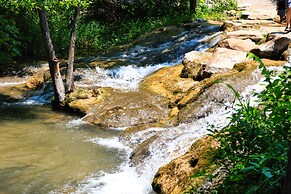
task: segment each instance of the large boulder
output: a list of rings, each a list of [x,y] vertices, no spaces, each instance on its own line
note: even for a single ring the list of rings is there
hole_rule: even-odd
[[[220,47],[222,47],[235,50],[241,51],[248,52],[256,47],[256,43],[249,39],[247,39],[243,40],[234,38],[227,38],[229,39],[222,40],[219,44]]]
[[[193,51],[186,53],[184,58],[182,62],[184,67],[181,73],[181,77],[190,78],[194,80],[199,81],[210,77],[214,74],[219,74],[231,71],[233,69],[234,65],[243,62],[250,60],[246,58],[247,52],[236,50],[226,48],[222,48],[218,47],[218,48],[214,49],[213,53],[209,52],[203,52]]]
[[[287,50],[290,40],[288,37],[278,37],[280,38],[273,39],[261,45],[257,48],[251,50],[250,52],[254,53],[255,54],[261,58],[276,59],[276,60],[280,59],[281,56],[285,50]]]
[[[213,54],[213,55],[209,62],[208,63],[209,67],[212,67],[222,69],[233,69],[234,65],[248,60],[246,57],[247,56],[247,52],[234,50],[225,48],[217,48]]]
[[[132,91],[128,92],[116,91],[112,90],[99,101],[93,101],[93,104],[89,103],[86,108],[88,108],[86,112],[87,115],[84,119],[84,121],[103,127],[123,127],[134,126],[143,124],[161,122],[167,119],[170,110],[168,107],[169,101],[161,96],[155,96],[145,92],[139,91]]]
[[[186,53],[182,63],[184,65],[183,69],[181,73],[181,77],[184,78],[191,78],[194,80],[200,81],[201,80],[205,78],[204,71],[204,70],[206,67],[208,62],[211,58],[213,53],[207,52],[192,51],[187,53]]]

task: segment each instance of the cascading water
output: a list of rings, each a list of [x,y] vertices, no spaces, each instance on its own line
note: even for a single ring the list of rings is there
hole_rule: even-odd
[[[124,160],[117,171],[113,173],[104,172],[100,175],[92,175],[85,180],[79,183],[79,189],[74,193],[96,193],[104,194],[108,193],[127,194],[139,194],[154,193],[151,188],[151,182],[154,175],[160,167],[168,163],[173,159],[185,153],[197,138],[202,137],[210,132],[206,129],[212,125],[214,125],[218,129],[225,127],[228,123],[231,115],[236,108],[235,102],[225,101],[225,105],[220,108],[215,110],[210,114],[203,118],[194,120],[192,123],[184,124],[180,124],[179,126],[168,128],[150,128],[146,130],[135,133],[125,139],[121,138],[106,139],[100,138],[91,139],[92,142],[105,147],[108,149],[116,149],[123,156]],[[150,154],[136,164],[133,164],[129,157],[133,150],[133,145],[137,145],[154,136],[156,136],[155,140],[151,142],[148,149]],[[242,100],[249,100],[252,104],[257,103],[256,98],[251,95],[252,93],[261,91],[264,87],[263,77],[262,79],[260,70],[257,70],[251,75],[259,78],[257,84],[248,86],[242,93],[241,96]],[[279,71],[283,68],[274,68]]]
[[[169,128],[152,128],[129,135],[125,138],[118,135],[124,130],[124,128],[100,130],[96,133],[79,119],[68,121],[65,127],[57,127],[50,123],[63,123],[59,120],[67,120],[62,118],[49,122],[51,127],[46,131],[42,131],[46,136],[55,137],[53,136],[60,133],[55,130],[62,130],[59,140],[54,142],[59,150],[55,159],[64,157],[69,165],[70,171],[74,171],[78,166],[70,163],[77,163],[81,161],[82,167],[89,164],[91,172],[83,174],[79,176],[73,173],[69,174],[66,170],[65,176],[78,176],[78,179],[72,179],[59,181],[61,185],[48,187],[49,184],[57,184],[56,181],[50,181],[55,178],[53,175],[49,182],[46,178],[47,174],[54,174],[66,167],[63,161],[60,167],[52,165],[50,170],[45,167],[55,162],[41,163],[44,167],[39,170],[38,175],[45,170],[45,176],[39,184],[37,176],[27,181],[27,187],[22,185],[18,188],[6,189],[13,184],[0,184],[0,193],[17,192],[24,188],[24,193],[38,192],[53,193],[70,192],[68,193],[129,194],[141,194],[154,193],[151,188],[151,182],[159,167],[166,164],[175,158],[185,153],[196,139],[208,133],[207,129],[209,125],[214,125],[219,128],[226,126],[233,109],[224,107],[232,107],[232,102],[225,101],[222,107],[215,110],[210,114],[205,117],[193,120],[193,122]],[[217,26],[208,26],[208,35],[202,35],[191,31],[183,32],[168,42],[157,45],[138,45],[127,51],[121,52],[113,56],[101,56],[88,59],[88,62],[98,59],[106,60],[109,59],[122,59],[127,61],[127,65],[105,69],[99,67],[84,69],[77,69],[75,73],[80,78],[76,81],[76,85],[80,87],[90,87],[94,86],[109,87],[125,90],[137,90],[142,79],[153,72],[165,66],[171,66],[180,63],[185,53],[192,50],[203,51],[217,43],[220,37]],[[25,104],[44,104],[49,102],[52,95],[49,87],[45,87],[27,99],[21,102],[22,106]],[[149,153],[144,159],[133,163],[130,158],[132,151],[145,140],[154,137],[148,149]],[[248,86],[243,94],[248,99],[250,91],[260,88],[260,82],[253,86]],[[0,160],[0,181],[2,177],[7,178],[7,172],[14,172],[8,170],[2,173],[1,169],[3,165]],[[156,61],[151,59],[156,55],[165,55],[165,57]],[[77,136],[70,134],[70,128],[74,134],[78,129],[84,129]],[[14,168],[19,171],[26,166],[24,165]],[[83,156],[82,154],[86,148],[89,155]],[[49,158],[54,158],[53,149],[48,151],[53,155]],[[56,144],[63,142],[70,142],[60,146]],[[260,75],[259,71],[255,71],[253,76]],[[41,156],[46,158],[47,150]],[[30,166],[28,173],[33,173]],[[2,83],[3,84],[15,84],[11,82]],[[83,147],[80,142],[82,142],[87,146]],[[73,151],[80,148],[81,152]],[[76,157],[73,155],[81,155],[81,157]],[[32,137],[40,138],[41,136],[33,136]],[[31,164],[37,165],[32,160]],[[37,128],[43,129],[42,125]],[[32,132],[34,135],[38,130]],[[69,138],[65,134],[69,133]],[[64,156],[69,155],[69,159]],[[43,125],[47,125],[46,121]],[[56,172],[52,169],[56,168]],[[11,174],[10,178],[14,178]]]

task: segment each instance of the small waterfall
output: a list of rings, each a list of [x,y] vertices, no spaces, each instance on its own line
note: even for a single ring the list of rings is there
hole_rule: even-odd
[[[79,184],[79,189],[74,193],[92,193],[105,194],[109,193],[122,194],[139,194],[154,193],[151,188],[151,182],[154,175],[161,166],[165,165],[175,158],[185,153],[197,138],[202,137],[210,132],[206,129],[213,124],[218,129],[225,127],[229,122],[230,116],[237,107],[233,102],[225,102],[225,106],[218,109],[206,117],[199,119],[187,124],[180,124],[179,126],[167,128],[152,128],[132,134],[131,136],[125,139],[119,138],[108,139],[102,138],[90,139],[93,143],[104,146],[108,149],[116,149],[123,159],[123,163],[121,163],[119,168],[114,172],[104,172],[101,174],[91,176]],[[133,145],[137,145],[154,136],[158,136],[149,146],[149,155],[142,160],[136,165],[132,164],[129,158],[130,155],[133,150]],[[258,103],[256,98],[252,94],[263,90],[265,86],[264,79],[261,75],[261,71],[259,69],[253,72],[252,76],[257,76],[261,79],[256,84],[248,86],[241,94],[242,100],[244,101],[248,100],[253,103]],[[282,67],[270,67],[278,72],[282,70]]]
[[[210,114],[203,118],[197,119],[190,123],[185,124],[181,124],[175,127],[165,128],[151,128],[132,134],[125,138],[117,136],[125,128],[109,129],[112,131],[118,131],[109,136],[99,136],[92,138],[86,140],[99,147],[103,147],[116,155],[115,159],[121,161],[113,161],[120,165],[116,168],[95,173],[93,173],[72,186],[68,183],[69,192],[71,187],[77,187],[74,193],[111,194],[143,194],[154,193],[151,188],[151,182],[154,175],[160,167],[168,163],[175,158],[185,153],[197,138],[201,137],[209,133],[207,129],[210,125],[215,125],[218,129],[226,126],[229,122],[229,118],[235,109],[232,102],[225,102],[224,106],[215,110]],[[199,51],[204,51],[216,44],[220,39],[221,32],[217,32],[217,26],[208,26],[209,33],[202,35],[189,31],[183,32],[170,41],[159,45],[137,45],[131,49],[119,53],[112,57],[100,56],[89,59],[88,62],[99,59],[122,59],[128,61],[127,65],[105,69],[100,67],[84,69],[77,69],[75,73],[77,75],[76,86],[83,87],[90,87],[94,86],[103,87],[109,87],[124,90],[137,90],[139,86],[140,81],[148,75],[161,68],[168,66],[172,66],[180,63],[186,52],[194,50]],[[45,104],[49,103],[53,94],[52,87],[48,85],[18,104],[32,105]],[[146,140],[155,136],[157,137],[150,144],[148,149],[149,155],[135,164],[132,163],[130,156],[135,147],[139,145]],[[242,98],[251,100],[252,103],[257,103],[255,98],[250,94],[254,91],[260,91],[264,87],[262,78],[257,84],[247,87],[242,94]],[[67,127],[78,126],[81,128],[83,124],[82,119],[75,119],[67,123]],[[164,58],[157,60],[150,60],[146,61],[145,58],[154,58],[159,55],[164,55]],[[259,76],[260,70],[253,72],[253,76]],[[5,84],[16,84],[12,82],[6,82]],[[106,163],[114,162],[108,160]],[[57,193],[55,190],[50,193]]]
[[[217,26],[208,26],[207,29],[211,31],[211,33],[204,35],[194,33],[190,31],[184,32],[180,34],[173,40],[157,46],[145,46],[137,45],[128,51],[118,53],[117,55],[108,57],[101,56],[90,59],[89,61],[92,61],[100,59],[104,60],[121,59],[127,61],[127,65],[109,69],[105,69],[98,67],[94,69],[77,69],[75,73],[80,79],[75,82],[76,86],[83,87],[90,87],[94,86],[105,87],[111,87],[116,89],[129,90],[134,90],[138,89],[139,83],[145,77],[161,68],[175,65],[181,63],[185,53],[193,50],[200,51],[204,51],[213,46],[220,40],[221,32],[217,32]],[[154,60],[157,56],[163,56],[162,59]]]

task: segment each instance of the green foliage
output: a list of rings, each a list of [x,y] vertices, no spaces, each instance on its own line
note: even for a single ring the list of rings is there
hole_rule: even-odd
[[[44,52],[40,29],[38,16],[37,9],[43,6],[47,9],[49,24],[52,38],[56,52],[61,55],[67,54],[67,50],[68,46],[70,31],[70,20],[72,16],[73,12],[72,7],[79,6],[85,7],[89,5],[90,0],[67,0],[63,1],[55,0],[0,0],[0,11],[8,18],[9,24],[15,30],[12,32],[6,33],[10,38],[9,42],[12,50],[18,51],[17,55],[39,57],[44,56]],[[12,54],[8,55],[2,51],[1,54],[9,57],[7,58],[12,58],[16,56],[15,54],[10,52]],[[8,60],[0,60],[4,63]],[[1,46],[1,50],[3,50],[3,46]],[[1,22],[1,27],[4,26]],[[0,22],[4,21],[2,18]],[[5,27],[7,29],[13,29]],[[21,41],[21,46],[20,43],[20,39]],[[3,30],[0,32],[4,32]]]
[[[94,0],[88,10],[87,17],[86,15],[87,20],[96,20],[101,23],[105,23],[109,24],[118,22],[126,20],[150,18],[162,17],[167,16],[185,13],[189,11],[188,4],[188,0],[135,0],[131,1],[125,0]]]
[[[77,47],[83,50],[84,48],[88,52],[89,50],[94,51],[106,48],[112,47],[112,46],[128,42],[138,37],[142,34],[163,26],[173,25],[174,24],[178,24],[190,20],[190,15],[178,15],[175,17],[152,18],[136,19],[129,20],[119,23],[115,23],[111,25],[107,24],[103,24],[96,21],[92,21],[88,23],[84,22],[78,26],[77,39]]]
[[[0,64],[11,63],[13,58],[14,57],[20,55],[19,50],[20,49],[19,30],[13,25],[13,21],[10,20],[1,15],[0,16]]]
[[[82,6],[87,8],[81,15],[81,19],[78,24],[77,33],[77,50],[81,49],[93,52],[119,44],[122,44],[130,41],[145,33],[157,28],[168,25],[173,25],[185,22],[189,22],[193,20],[192,16],[189,12],[189,0],[168,0],[164,1],[148,0],[143,1],[137,0],[131,4],[126,0],[65,0],[61,1],[57,0],[0,0],[0,11],[7,17],[9,22],[19,33],[14,33],[10,42],[13,48],[19,52],[22,57],[27,56],[30,58],[40,58],[45,56],[45,54],[40,30],[38,17],[36,9],[42,6],[46,7],[52,39],[54,44],[54,48],[59,57],[63,57],[67,54],[68,42],[69,38],[70,20],[72,16],[73,6]],[[214,3],[215,6],[210,7],[201,0],[198,4],[197,13],[194,18],[200,17],[216,19],[220,10],[222,12],[233,5],[234,0],[225,2],[222,0],[217,0],[225,3]],[[4,55],[10,58],[16,57],[13,55]],[[21,39],[21,45],[13,44],[18,42]],[[216,9],[216,12],[211,12]]]
[[[237,8],[237,1],[235,0],[216,0],[212,1],[212,4],[208,4],[204,1],[206,0],[198,0],[197,2],[197,6],[196,13],[194,17],[197,18],[214,19],[219,20],[226,19],[226,16],[225,11],[232,10],[236,10]]]
[[[252,54],[248,57],[253,58],[259,62],[267,85],[265,90],[260,93],[254,93],[260,101],[258,107],[252,107],[249,102],[242,102],[238,93],[230,86],[228,87],[233,90],[239,100],[239,107],[231,117],[229,125],[220,131],[214,130],[210,130],[213,132],[212,136],[218,140],[220,144],[215,160],[216,161],[228,168],[228,174],[222,185],[218,189],[219,192],[224,193],[231,190],[235,193],[274,193],[279,192],[284,178],[287,161],[287,151],[290,145],[291,101],[291,66],[284,66],[284,72],[277,77],[275,76],[274,72],[267,69],[259,58]]]

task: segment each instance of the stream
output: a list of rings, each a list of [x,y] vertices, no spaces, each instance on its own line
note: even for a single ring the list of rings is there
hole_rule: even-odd
[[[196,139],[208,133],[207,129],[211,124],[221,128],[227,125],[232,110],[223,107],[215,110],[204,118],[197,119],[191,123],[183,124],[169,128],[152,128],[132,134],[125,138],[119,136],[125,128],[116,128],[104,129],[84,123],[81,118],[68,114],[54,111],[48,104],[50,100],[46,89],[36,92],[34,96],[17,102],[0,104],[0,193],[6,194],[21,193],[72,193],[117,194],[153,194],[151,183],[154,175],[161,166],[167,164],[173,159],[185,153]],[[127,65],[119,66],[107,69],[98,67],[94,68],[77,69],[76,73],[79,78],[76,82],[76,86],[83,87],[95,86],[116,88],[123,90],[137,90],[140,82],[144,77],[163,67],[177,64],[181,62],[184,53],[193,50],[204,51],[214,45],[219,39],[219,34],[217,26],[208,26],[208,32],[202,35],[192,31],[184,31],[169,41],[154,46],[144,45],[139,45],[111,56],[102,55],[86,59],[88,63],[95,60],[122,59],[128,61]],[[129,160],[133,147],[155,135],[159,137],[148,146],[150,154],[140,163],[133,165]],[[171,54],[155,63],[151,60],[144,62],[144,58],[151,58],[152,53],[164,53],[169,50]],[[252,90],[260,88],[258,83],[254,86],[250,86],[244,92],[246,97]],[[10,84],[18,84],[13,82],[0,83],[0,87]],[[138,65],[139,61],[143,61],[143,65]]]

